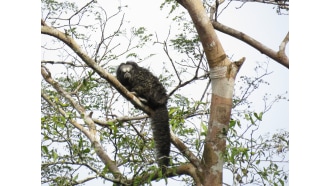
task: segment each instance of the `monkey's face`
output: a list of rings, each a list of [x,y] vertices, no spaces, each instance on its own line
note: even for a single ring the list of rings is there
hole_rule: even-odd
[[[139,67],[138,66],[135,62],[134,62],[129,61],[125,63],[121,63],[117,69],[117,78],[121,83],[123,85],[128,89],[132,88],[131,87],[134,82],[133,80],[136,75],[135,72]]]
[[[131,77],[131,71],[133,67],[132,65],[128,64],[124,64],[122,65],[121,65],[119,70],[122,72],[124,79],[130,79]]]

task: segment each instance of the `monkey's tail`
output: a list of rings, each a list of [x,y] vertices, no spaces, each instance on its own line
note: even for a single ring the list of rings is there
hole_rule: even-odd
[[[155,142],[156,153],[157,157],[158,165],[162,170],[164,174],[164,172],[169,164],[170,160],[169,153],[170,155],[170,134],[169,121],[168,110],[166,105],[164,105],[154,109],[154,113],[151,117],[151,125],[153,133],[153,137]]]

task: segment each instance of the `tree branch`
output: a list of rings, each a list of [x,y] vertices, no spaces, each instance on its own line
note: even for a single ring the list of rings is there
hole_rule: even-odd
[[[248,44],[256,49],[262,53],[266,55],[279,63],[284,66],[288,68],[289,68],[289,60],[285,54],[279,55],[279,53],[267,47],[260,42],[256,40],[242,32],[238,31],[234,29],[224,25],[218,22],[212,21],[213,28],[219,31],[232,36]]]
[[[86,67],[82,65],[77,65],[73,62],[58,61],[43,60],[41,60],[41,63],[44,64],[54,64],[52,65],[56,64],[60,64],[67,65],[74,67]]]
[[[286,46],[289,41],[289,31],[283,40],[279,47],[279,50],[278,55],[283,58],[287,57],[286,56],[285,51]]]
[[[200,161],[189,149],[173,132],[171,129],[171,141],[175,146],[178,150],[179,149],[182,154],[197,168],[199,168],[201,163]]]
[[[109,123],[114,122],[125,122],[135,120],[139,120],[144,119],[149,117],[146,115],[141,115],[143,116],[129,117],[125,116],[123,117],[119,117],[115,119],[111,120],[104,121],[94,118],[93,119],[94,122],[99,125],[104,127],[108,127],[109,125]]]
[[[152,113],[152,110],[148,107],[142,104],[140,100],[136,97],[123,86],[121,84],[117,79],[117,78],[112,75],[100,66],[91,58],[84,52],[82,50],[78,44],[77,44],[73,38],[62,32],[54,28],[44,25],[45,26],[41,26],[41,33],[47,35],[54,37],[62,41],[63,42],[73,50],[84,62],[98,74],[112,85],[113,85],[115,89],[119,92],[134,105],[148,114]]]
[[[67,92],[52,78],[50,73],[46,67],[42,67],[41,69],[41,73],[46,82],[47,82],[61,95],[67,99],[70,103],[79,113],[83,119],[85,123],[89,126],[89,131],[86,130],[83,126],[79,124],[74,120],[70,118],[69,119],[70,123],[78,129],[82,131],[90,141],[97,155],[108,168],[109,170],[115,177],[119,178],[123,177],[119,170],[114,161],[110,159],[110,158],[104,150],[96,134],[96,128],[94,123],[90,116],[86,113],[85,108],[80,105],[72,98],[68,92]],[[65,117],[67,117],[67,113],[63,110],[52,103],[48,97],[44,94],[42,94],[42,97],[55,108],[57,108],[61,114]]]
[[[274,5],[278,5],[278,8],[287,10],[288,12],[289,10],[289,0],[232,0],[235,1],[241,1],[243,4],[247,2],[256,2],[261,3]]]
[[[200,77],[195,76],[191,78],[192,79],[186,81],[183,83],[179,83],[168,95],[169,97],[175,93],[175,91],[176,91],[182,87],[183,87],[190,83],[196,81],[194,80],[204,79],[208,77],[208,74],[206,74],[199,76]]]
[[[160,178],[162,178],[162,176],[170,177],[174,177],[180,175],[187,175],[191,176],[194,180],[197,186],[200,186],[201,184],[201,183],[196,173],[196,169],[192,164],[188,163],[187,164],[183,164],[176,167],[168,168],[164,176],[158,173],[158,171],[145,174],[141,176],[138,176],[131,180],[128,180],[128,183],[133,184],[133,183],[136,184],[135,180],[139,180],[140,182],[137,184],[141,185],[149,180],[151,181],[156,180]]]

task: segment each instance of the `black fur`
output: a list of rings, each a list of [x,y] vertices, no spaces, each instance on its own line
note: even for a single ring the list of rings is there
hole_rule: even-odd
[[[151,118],[151,127],[153,132],[153,136],[155,143],[157,154],[158,164],[163,170],[169,165],[170,141],[170,133],[168,113],[167,104],[167,97],[166,90],[156,77],[148,70],[144,68],[139,66],[134,62],[127,62],[120,64],[117,70],[117,78],[126,88],[137,96],[148,106],[154,110],[154,114],[150,116]]]

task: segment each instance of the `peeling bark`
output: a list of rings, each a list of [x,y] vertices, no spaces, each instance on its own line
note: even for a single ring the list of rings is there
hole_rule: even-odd
[[[226,149],[226,137],[229,124],[232,106],[232,99],[236,74],[246,58],[243,58],[236,62],[231,62],[227,57],[210,20],[206,13],[201,1],[197,0],[196,1],[178,0],[179,3],[187,9],[192,19],[199,36],[204,49],[210,70],[210,76],[212,87],[212,91],[210,119],[209,118],[207,137],[206,135],[204,150],[201,165],[197,169],[197,174],[203,186],[221,186],[223,183],[223,168],[224,160],[223,155]]]

